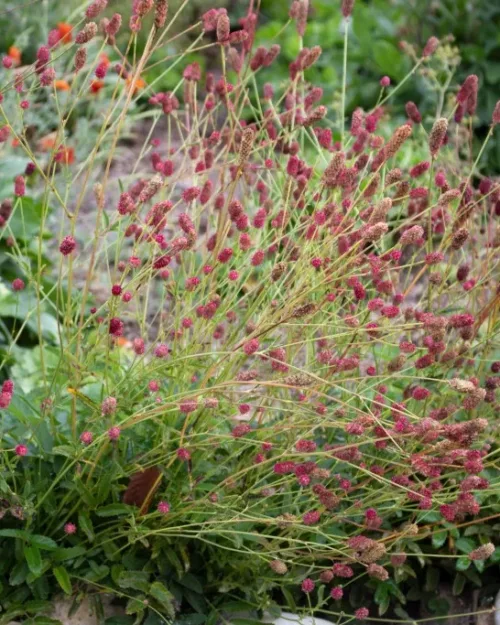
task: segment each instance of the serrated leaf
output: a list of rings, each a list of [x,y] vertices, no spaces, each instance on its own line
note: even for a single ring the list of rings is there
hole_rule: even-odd
[[[59,585],[66,594],[71,595],[72,593],[72,587],[69,575],[66,569],[61,566],[57,566],[59,567],[54,567],[53,572]]]
[[[164,607],[167,614],[170,618],[175,618],[174,597],[170,591],[160,582],[154,582],[151,586],[149,590],[149,594]]]
[[[167,558],[176,570],[177,574],[180,580],[184,576],[185,570],[179,557],[175,551],[169,547],[162,549],[161,553]]]
[[[41,574],[43,566],[42,559],[39,548],[33,545],[24,545],[24,554],[29,568],[32,573],[37,577]]]
[[[118,578],[118,584],[121,588],[125,589],[129,588],[133,588],[147,593],[149,589],[149,575],[142,571],[122,571]]]
[[[127,602],[126,609],[126,614],[130,615],[133,614],[140,614],[142,615],[145,609],[144,599],[142,600],[136,598],[132,598]]]
[[[86,579],[92,582],[96,582],[101,580],[109,574],[110,570],[108,566],[104,565],[98,565],[94,562],[90,562],[92,570],[86,575]]]

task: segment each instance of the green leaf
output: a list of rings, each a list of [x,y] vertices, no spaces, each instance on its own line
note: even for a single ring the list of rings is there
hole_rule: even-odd
[[[0,530],[0,537],[16,538],[20,538],[24,540],[28,540],[29,533],[24,530],[8,529],[2,529],[4,530]]]
[[[188,573],[178,580],[180,584],[190,589],[199,594],[203,594],[203,587],[199,580],[192,574]]]
[[[42,615],[27,620],[23,622],[23,625],[63,625],[61,621],[57,619]]]
[[[47,601],[51,590],[49,586],[48,576],[44,575],[36,579],[31,585],[33,589],[34,594],[45,601]],[[51,602],[51,610],[53,606]]]
[[[461,556],[457,559],[456,564],[456,570],[459,571],[464,571],[468,569],[471,563],[471,562],[468,557],[465,556]]]
[[[78,558],[87,552],[87,549],[83,546],[74,546],[76,547],[64,548],[60,548],[55,551],[52,556],[55,561],[60,562],[67,560]]]
[[[434,533],[433,532],[432,539],[432,544],[435,549],[442,547],[446,541],[447,537],[447,531],[445,530],[441,530]]]
[[[181,580],[185,573],[185,569],[179,557],[175,551],[169,547],[162,549],[162,553],[170,562],[174,567],[176,569],[177,575]]]
[[[33,601],[29,601],[25,604],[24,609],[28,614],[33,612],[39,614],[45,612],[49,613],[53,610],[53,605],[50,601],[34,600]]]
[[[66,594],[71,595],[72,593],[72,587],[69,574],[65,568],[61,566],[53,567],[53,572],[59,585]]]
[[[19,616],[23,616],[25,613],[25,609],[17,607],[13,607],[3,614],[0,619],[0,625],[8,625],[11,621],[15,620]]]
[[[12,586],[17,586],[23,583],[26,579],[29,573],[29,569],[25,561],[21,561],[16,564],[13,568],[10,573],[9,580],[9,584]]]
[[[48,427],[47,423],[44,421],[40,421],[33,429],[34,434],[38,440],[40,444],[42,449],[47,453],[51,453],[53,448],[53,438]]]
[[[294,598],[292,594],[289,590],[284,587],[281,590],[285,598],[287,605],[291,610],[295,612],[296,608],[296,604]]]
[[[455,545],[457,549],[458,550],[464,553],[470,553],[475,547],[475,543],[472,539],[461,537],[456,541]]]
[[[126,609],[126,614],[130,615],[133,614],[140,614],[142,615],[144,611],[146,606],[145,607],[144,599],[132,598],[127,602]]]
[[[180,615],[176,617],[175,621],[175,625],[201,625],[205,622],[207,617],[205,615],[196,613],[191,613],[193,614]]]
[[[432,597],[428,602],[428,606],[433,613],[437,615],[441,615],[444,616],[449,614],[450,609],[450,605],[448,601],[443,597]]]
[[[117,545],[114,541],[108,541],[103,545],[103,549],[105,554],[108,561],[113,562],[119,560],[120,556],[119,549]]]
[[[193,607],[195,611],[206,615],[207,606],[206,602],[203,596],[199,595],[200,594],[195,593],[188,589],[186,589],[183,594],[188,603]]]
[[[124,515],[130,514],[132,511],[131,507],[124,504],[120,504],[110,504],[106,506],[100,508],[96,510],[96,514],[101,517],[108,517]]]
[[[52,451],[54,455],[60,455],[69,458],[73,459],[76,455],[76,451],[72,446],[68,445],[61,445],[59,446],[55,446]]]
[[[43,566],[42,558],[39,550],[37,546],[31,545],[24,545],[24,554],[29,568],[32,573],[37,577],[41,574]]]
[[[389,590],[388,585],[382,583],[378,584],[374,595],[374,599],[376,603],[379,607],[379,615],[382,616],[386,612],[388,608],[390,603]]]
[[[390,594],[398,599],[402,604],[406,604],[406,597],[395,582],[391,579],[384,583],[386,583]]]
[[[103,564],[98,566],[95,562],[90,562],[92,570],[86,575],[86,579],[92,582],[96,582],[101,580],[109,574],[110,570],[108,566]]]
[[[403,606],[396,606],[394,609],[394,613],[402,619],[403,619],[411,623],[412,620],[409,614],[401,607]]]
[[[164,617],[157,613],[152,611],[153,610],[148,610],[148,614],[147,612],[146,618],[143,622],[142,625],[164,625],[168,622]]]
[[[165,610],[169,618],[175,618],[174,597],[170,591],[160,582],[154,582],[149,589],[149,593],[152,597],[158,601]]]
[[[438,586],[440,577],[440,570],[434,567],[428,567],[426,574],[426,580],[424,588],[427,592],[432,592],[436,590]]]
[[[118,580],[118,584],[121,588],[125,589],[129,588],[133,588],[147,593],[149,589],[149,575],[143,571],[124,571],[119,574]]]
[[[253,605],[249,602],[241,600],[242,601],[226,601],[220,605],[220,609],[222,613],[244,612],[248,612],[252,609]]]
[[[482,587],[482,579],[478,572],[473,569],[474,568],[469,568],[468,570],[464,572],[464,574],[468,580],[469,580],[473,583],[478,587]]]
[[[373,47],[373,58],[381,71],[383,73],[396,78],[400,77],[402,61],[401,53],[394,44],[384,40],[379,40],[374,42]]]
[[[34,545],[40,549],[45,550],[54,550],[58,549],[58,545],[52,538],[41,535],[32,535],[28,538],[32,545]]]
[[[92,523],[87,513],[85,512],[80,512],[78,515],[78,524],[85,534],[90,542],[94,542],[95,536]]]
[[[465,585],[466,579],[466,577],[460,573],[457,573],[454,579],[452,591],[453,595],[457,596],[461,594]]]

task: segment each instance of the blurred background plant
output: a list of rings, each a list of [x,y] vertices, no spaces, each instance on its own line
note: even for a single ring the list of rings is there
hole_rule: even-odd
[[[491,112],[498,97],[500,76],[500,3],[487,0],[357,0],[356,17],[352,24],[353,35],[350,40],[348,73],[347,112],[352,112],[356,106],[370,107],[378,94],[378,78],[387,74],[395,84],[405,75],[411,66],[410,60],[400,53],[399,44],[403,39],[420,51],[431,35],[442,39],[449,36],[458,65],[454,80],[459,84],[470,72],[478,75],[483,96],[476,112],[476,135],[479,143],[487,132]],[[22,10],[19,2],[5,2],[0,10],[0,51],[6,51],[12,44],[21,49],[27,62],[32,62],[36,52],[36,42],[44,39],[56,22],[67,20],[72,11],[77,11],[82,2],[76,0],[36,0],[26,3],[26,10]],[[327,102],[338,96],[342,66],[343,24],[336,0],[315,0],[312,4],[304,46],[323,45],[324,51],[318,64],[311,72],[311,82],[323,87]],[[288,64],[298,53],[298,41],[293,27],[284,29],[290,5],[289,0],[262,0],[257,44],[268,45],[278,34],[282,52],[277,63],[268,70],[271,82],[285,80],[288,74]],[[190,27],[209,8],[228,7],[234,22],[246,13],[245,3],[234,0],[171,0],[171,13],[182,7],[179,19],[179,32],[188,31],[171,44],[171,54],[175,55],[193,36]],[[409,100],[416,101],[424,115],[434,110],[436,95],[430,97],[426,77],[420,76],[405,85],[391,102],[391,115],[396,119],[404,116],[404,105]],[[500,142],[489,142],[485,162],[495,172],[500,172]],[[181,78],[181,68],[170,72],[155,85],[158,90],[170,90]],[[158,78],[163,70],[158,57],[153,56],[150,70],[145,77],[148,83]],[[113,0],[109,5],[109,15],[119,8],[127,22],[130,8],[118,0]],[[215,60],[212,52],[191,57],[209,70]],[[138,51],[146,42],[143,34],[138,39]]]

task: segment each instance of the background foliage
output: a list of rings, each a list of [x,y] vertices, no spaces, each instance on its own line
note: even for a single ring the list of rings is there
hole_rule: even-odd
[[[461,57],[461,63],[457,69],[456,82],[460,83],[470,72],[478,75],[483,96],[477,109],[476,134],[481,140],[487,131],[491,112],[498,97],[498,84],[500,80],[500,3],[483,0],[356,0],[356,18],[353,23],[354,36],[350,42],[347,110],[352,111],[356,106],[369,107],[376,97],[379,77],[388,74],[395,83],[405,75],[411,65],[398,48],[400,40],[405,40],[420,50],[431,35],[441,39],[451,35]],[[36,0],[27,4],[36,7],[36,11],[21,10],[18,2],[5,2],[0,10],[0,52],[14,43],[27,52],[27,60],[32,61],[36,50],[36,42],[44,38],[55,22],[66,19],[81,3],[75,0]],[[323,45],[324,52],[310,79],[323,86],[327,99],[335,97],[342,69],[342,31],[338,0],[313,0],[305,45]],[[280,31],[287,17],[290,4],[288,0],[262,0],[258,43],[265,44]],[[190,0],[182,11],[180,29],[189,27],[203,12],[212,7],[228,7],[235,18],[246,11],[244,3],[233,0]],[[391,103],[392,114],[404,116],[404,103],[410,99],[418,103],[424,113],[432,109],[434,102],[426,102],[426,88],[421,79],[409,81]],[[283,52],[278,63],[272,65],[271,82],[285,79],[288,71],[287,63],[296,57],[298,42],[291,28],[280,39]],[[500,172],[500,142],[492,143],[487,150],[488,165],[496,172]],[[157,84],[159,90],[171,88],[180,79],[180,70],[169,73],[166,82]],[[126,15],[127,8],[118,0],[110,2],[109,13],[118,8]],[[200,53],[196,60],[209,68],[212,63],[211,56]],[[148,78],[151,82],[162,70],[158,68],[150,71]],[[181,4],[180,0],[170,2],[172,12]],[[180,47],[190,38],[188,34],[177,41]]]

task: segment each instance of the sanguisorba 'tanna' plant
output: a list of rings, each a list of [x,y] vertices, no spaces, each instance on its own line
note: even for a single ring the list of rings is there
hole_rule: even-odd
[[[451,88],[436,119],[423,118],[414,102],[407,105],[408,120],[395,126],[387,117],[387,103],[398,88],[382,77],[380,98],[371,111],[354,110],[350,124],[343,118],[348,80],[344,74],[339,107],[327,110],[320,87],[308,83],[308,69],[320,59],[321,47],[305,47],[308,1],[294,0],[287,28],[296,28],[301,47],[285,86],[265,82],[280,45],[254,46],[258,15],[252,10],[236,25],[223,9],[210,9],[190,31],[198,35],[182,54],[170,54],[178,13],[168,16],[167,1],[135,0],[129,25],[97,0],[70,26],[59,25],[39,49],[34,64],[18,68],[4,57],[2,80],[2,160],[14,150],[30,158],[25,171],[18,172],[1,209],[1,237],[18,269],[11,297],[31,296],[32,306],[12,336],[5,360],[24,353],[17,343],[27,322],[39,327],[36,382],[28,387],[14,367],[2,389],[1,564],[2,604],[10,615],[25,613],[28,600],[46,600],[62,588],[66,593],[111,591],[128,599],[129,614],[172,616],[193,606],[209,620],[233,598],[246,598],[248,607],[272,609],[292,587],[311,609],[365,618],[372,591],[383,614],[391,600],[406,601],[398,585],[412,580],[414,563],[431,564],[438,557],[465,572],[471,566],[480,571],[493,552],[486,520],[498,516],[491,424],[498,407],[498,270],[500,186],[482,174],[467,149],[478,95],[478,77],[470,76],[454,96]],[[183,78],[171,92],[159,93],[147,79],[151,55],[165,49],[164,74],[183,63]],[[39,202],[41,219],[39,237],[20,240],[10,226],[24,215],[29,200]],[[120,138],[144,118],[140,150],[119,177],[112,167],[126,147]],[[211,47],[219,48],[221,72],[204,74],[188,54]],[[419,55],[412,49],[415,72],[439,61],[440,42],[435,40]],[[60,240],[48,249],[57,269],[53,286],[46,273],[44,232],[56,227]],[[49,341],[42,331],[46,306],[57,315],[57,340]],[[343,1],[346,55],[354,2]],[[149,33],[142,54],[134,46],[141,28]],[[459,528],[482,527],[465,540]],[[497,104],[488,141],[500,120]]]

